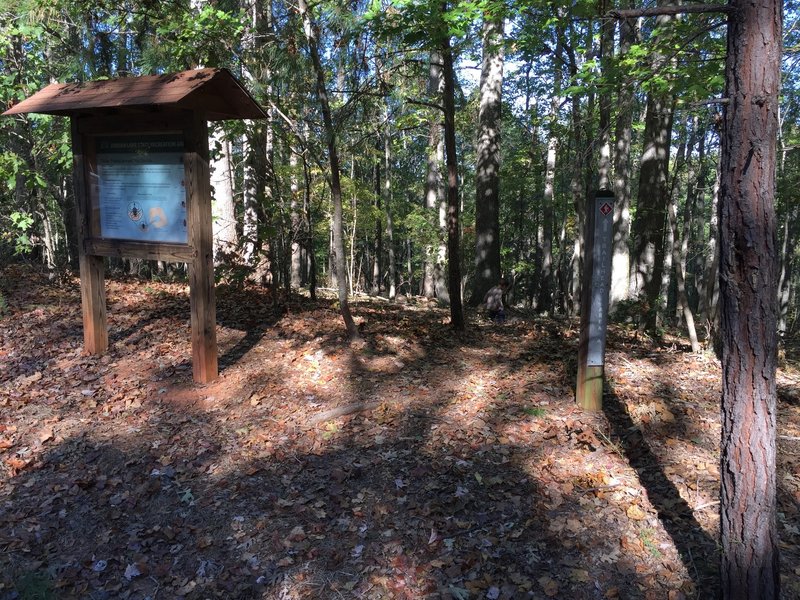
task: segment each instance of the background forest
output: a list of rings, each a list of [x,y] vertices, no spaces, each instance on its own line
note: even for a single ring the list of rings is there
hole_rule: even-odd
[[[197,67],[226,67],[243,80],[270,117],[264,121],[216,123],[212,134],[217,277],[232,282],[252,280],[284,290],[344,286],[348,294],[423,295],[460,308],[461,296],[475,306],[502,275],[512,281],[512,301],[544,313],[574,315],[579,307],[583,229],[587,201],[598,188],[613,189],[616,199],[611,304],[621,315],[632,315],[652,332],[684,318],[694,342],[713,331],[716,317],[717,241],[716,215],[726,16],[715,12],[653,17],[622,18],[636,3],[489,0],[445,3],[424,1],[287,3],[277,0],[114,1],[110,2],[6,0],[0,13],[0,106],[8,107],[50,83],[172,72]],[[56,275],[77,264],[68,119],[38,115],[0,119],[0,259],[41,261]],[[795,2],[787,2],[776,207],[781,224],[780,331],[795,328],[798,278],[793,269],[797,236],[798,125],[797,18]],[[111,268],[153,278],[183,277],[183,266],[112,258]]]

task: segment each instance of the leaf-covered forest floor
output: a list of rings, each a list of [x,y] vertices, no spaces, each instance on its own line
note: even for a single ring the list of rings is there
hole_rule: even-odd
[[[573,399],[577,326],[516,312],[500,327],[470,313],[467,333],[457,337],[448,329],[448,311],[423,303],[391,304],[373,299],[353,304],[365,341],[348,347],[334,303],[294,297],[275,303],[267,290],[218,288],[219,380],[206,386],[192,383],[186,285],[125,280],[107,281],[111,350],[101,357],[83,355],[79,283],[53,285],[32,270],[10,265],[0,271],[0,291],[6,302],[0,324],[0,600],[21,598],[516,599],[712,599],[717,594],[718,480],[720,366],[710,354],[692,355],[678,337],[653,342],[615,325],[609,334],[604,412],[590,415],[577,409]],[[800,598],[800,375],[790,348],[779,374],[778,500],[784,598]]]

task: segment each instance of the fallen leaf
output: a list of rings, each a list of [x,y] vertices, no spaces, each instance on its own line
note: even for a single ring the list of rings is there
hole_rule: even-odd
[[[559,592],[559,586],[557,582],[548,575],[544,575],[539,578],[538,582],[540,586],[544,592],[548,597],[556,597]]]
[[[135,563],[131,564],[128,564],[126,568],[124,573],[124,577],[129,581],[136,577],[141,575],[141,572],[138,567]]]
[[[634,504],[630,505],[626,511],[626,515],[633,520],[644,520],[647,515],[638,505]]]

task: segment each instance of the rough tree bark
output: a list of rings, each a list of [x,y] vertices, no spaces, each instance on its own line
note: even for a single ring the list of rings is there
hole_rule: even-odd
[[[344,251],[343,214],[339,160],[336,142],[336,138],[325,81],[325,73],[320,57],[318,45],[318,33],[306,0],[298,0],[298,8],[303,19],[304,29],[316,77],[316,88],[321,107],[330,165],[330,184],[333,207],[332,224],[334,264],[337,275],[337,287],[340,310],[350,340],[358,339],[360,335],[349,308],[346,274],[346,259]]]
[[[732,0],[728,24],[728,55],[726,65],[726,105],[721,150],[720,225],[720,299],[723,379],[722,388],[721,491],[720,517],[722,554],[721,575],[722,596],[726,599],[770,600],[780,598],[778,530],[776,519],[776,447],[777,277],[777,243],[774,201],[782,25],[782,4],[777,0]]]
[[[537,283],[538,289],[536,307],[539,312],[548,313],[552,310],[553,288],[553,223],[554,217],[556,160],[559,147],[559,125],[558,121],[560,109],[563,102],[562,93],[563,46],[564,30],[563,21],[560,21],[556,31],[556,46],[553,58],[553,91],[548,122],[548,139],[545,163],[544,186],[542,199],[541,220],[537,228],[537,241],[536,264],[539,275]]]
[[[630,258],[629,242],[630,234],[631,172],[631,151],[634,98],[634,87],[629,77],[622,77],[617,90],[617,101],[618,111],[615,124],[614,185],[615,198],[614,215],[612,274],[609,311],[613,311],[617,302],[627,299],[629,290]],[[635,22],[630,19],[620,21],[620,39],[619,53],[622,58],[629,52],[637,37]]]
[[[463,331],[465,327],[461,290],[460,245],[460,206],[458,194],[458,175],[456,149],[455,112],[455,80],[452,51],[449,36],[445,35],[442,42],[442,48],[444,88],[443,100],[444,114],[444,133],[445,157],[447,172],[447,238],[448,260],[448,288],[450,300],[451,327],[457,331]]]
[[[484,16],[483,33],[483,54],[480,84],[480,98],[476,166],[476,242],[474,279],[470,305],[476,306],[482,302],[487,291],[499,281],[501,275],[499,206],[500,202],[500,135],[504,54],[503,43],[503,32],[504,20],[501,15],[488,14]]]
[[[388,248],[388,296],[389,300],[395,300],[396,294],[397,270],[394,243],[394,233],[392,197],[392,183],[391,179],[392,175],[391,167],[392,163],[391,147],[391,123],[389,106],[387,102],[383,135],[384,149],[384,182],[382,194],[383,195],[386,220],[386,244]]]
[[[660,308],[660,294],[664,269],[665,247],[665,220],[669,199],[668,181],[670,146],[675,100],[671,92],[658,89],[650,89],[647,98],[636,215],[633,225],[634,237],[630,296],[635,297],[643,294],[647,301],[648,307],[644,320],[645,327],[652,332],[657,329]],[[651,61],[651,69],[658,74],[667,63],[667,58],[659,52],[654,52]],[[663,31],[674,18],[668,14],[657,17],[656,30]],[[658,0],[659,8],[671,4],[672,0]]]
[[[213,224],[215,263],[228,262],[237,248],[237,237],[233,182],[230,145],[221,128],[215,128],[211,137],[212,147],[216,147],[217,153],[211,163],[211,184],[213,189],[215,218]]]
[[[425,185],[425,206],[429,211],[438,228],[437,242],[426,248],[424,295],[428,298],[438,298],[441,303],[450,303],[444,272],[446,257],[446,204],[441,166],[444,162],[444,144],[442,132],[442,115],[437,109],[431,117]],[[442,75],[442,58],[437,49],[430,52],[430,61],[428,87],[428,96],[439,100],[444,92],[444,83]]]

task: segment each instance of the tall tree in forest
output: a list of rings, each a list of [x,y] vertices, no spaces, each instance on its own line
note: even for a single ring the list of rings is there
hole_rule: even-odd
[[[231,156],[231,144],[222,127],[218,126],[213,129],[210,139],[211,150],[215,157],[211,162],[210,175],[214,201],[214,213],[213,230],[215,263],[227,262],[236,250],[238,242],[234,197],[233,170]]]
[[[438,243],[427,247],[426,252],[424,283],[424,295],[429,298],[435,297],[446,304],[450,302],[444,272],[446,257],[446,246],[444,242],[446,234],[446,215],[443,179],[441,169],[444,159],[444,144],[443,140],[441,112],[437,109],[430,112],[429,137],[427,151],[426,174],[424,189],[424,204],[432,220],[436,222],[439,230]],[[437,48],[430,51],[430,60],[427,95],[439,102],[443,93],[442,59]]]
[[[631,153],[634,89],[630,77],[621,75],[617,88],[617,113],[615,125],[614,180],[614,192],[615,196],[613,240],[612,273],[609,303],[611,311],[617,302],[627,299],[629,291],[630,251],[629,245],[630,231],[631,171]],[[619,27],[619,55],[621,60],[625,60],[636,39],[636,28],[634,19],[621,19]]]
[[[346,274],[346,262],[344,244],[342,192],[337,142],[325,79],[325,71],[320,58],[318,30],[306,0],[298,0],[298,8],[302,18],[305,35],[316,78],[316,89],[322,113],[330,168],[329,180],[333,209],[332,224],[334,264],[337,275],[337,285],[339,306],[349,338],[357,339],[360,335],[349,308]]]
[[[659,314],[660,296],[665,254],[665,218],[669,197],[668,182],[670,146],[675,100],[662,72],[666,65],[666,57],[655,50],[652,61],[653,75],[647,97],[636,214],[634,225],[634,242],[631,279],[631,296],[644,296],[649,307],[645,317],[645,326],[650,331],[655,331]],[[663,14],[658,16],[656,27],[658,38],[668,23],[674,19],[673,15]],[[671,0],[659,2],[659,6],[671,5]]]
[[[777,277],[776,227],[774,205],[782,26],[782,3],[778,0],[732,0],[728,24],[728,54],[726,66],[726,99],[721,155],[720,223],[720,295],[723,381],[722,388],[721,492],[720,517],[722,553],[722,596],[726,599],[776,599],[780,597],[779,554],[776,508],[776,445]]]
[[[396,296],[397,269],[394,242],[394,233],[392,175],[392,141],[391,116],[389,104],[387,98],[383,133],[384,155],[384,184],[381,193],[383,197],[386,221],[386,242],[388,249],[388,281],[387,290],[389,299],[394,300]]]
[[[541,217],[537,232],[537,242],[536,265],[539,274],[537,308],[541,312],[549,312],[552,307],[553,287],[553,230],[555,197],[556,163],[560,137],[559,114],[563,102],[562,91],[564,39],[565,31],[565,17],[563,9],[559,9],[559,19],[555,29],[555,50],[552,58],[553,68],[553,88],[548,119],[548,139],[545,163],[544,185],[542,199]]]
[[[482,302],[487,291],[498,282],[501,274],[500,255],[500,176],[500,132],[504,57],[503,38],[504,18],[498,7],[491,5],[484,16],[483,31],[483,53],[480,84],[476,170],[476,231],[475,268],[472,293],[470,304],[475,307]]]
[[[449,32],[445,31],[441,36],[441,53],[443,60],[443,70],[444,86],[443,99],[445,160],[447,172],[447,211],[448,285],[450,300],[451,325],[456,331],[464,330],[465,326],[461,291],[460,208],[458,192],[458,163],[456,153],[455,100],[455,81],[453,53]],[[446,11],[446,1],[442,7],[442,11]]]

